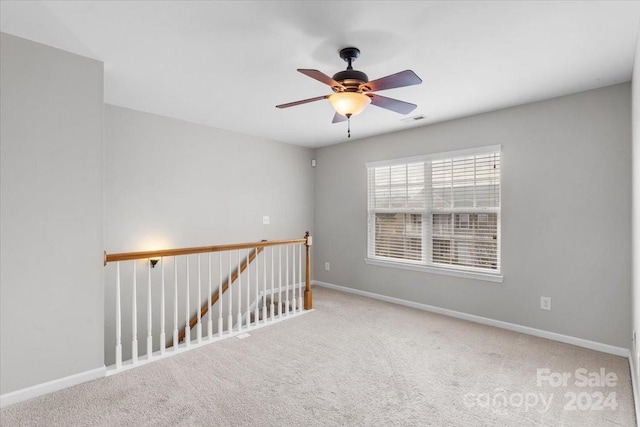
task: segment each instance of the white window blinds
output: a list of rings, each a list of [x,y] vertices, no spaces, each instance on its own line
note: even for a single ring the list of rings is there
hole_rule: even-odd
[[[368,173],[368,258],[457,269],[499,273],[500,269],[500,146],[366,164]]]

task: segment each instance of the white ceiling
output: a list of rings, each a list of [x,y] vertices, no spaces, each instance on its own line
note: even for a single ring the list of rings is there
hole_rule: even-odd
[[[318,147],[347,141],[347,123],[332,124],[333,110],[326,100],[282,110],[274,105],[332,93],[327,86],[295,71],[299,68],[315,68],[330,76],[347,66],[337,55],[341,47],[356,46],[363,52],[353,67],[367,73],[371,80],[410,68],[422,78],[423,84],[379,93],[419,105],[408,117],[425,115],[425,121],[401,121],[407,117],[371,105],[351,122],[353,140],[623,82],[630,81],[640,18],[640,1],[432,1],[334,1],[10,1],[0,1],[1,31],[99,60],[105,63],[105,99],[106,103],[308,147]]]

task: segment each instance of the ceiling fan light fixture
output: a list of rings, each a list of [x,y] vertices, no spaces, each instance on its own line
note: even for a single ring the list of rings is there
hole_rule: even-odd
[[[355,92],[338,92],[329,96],[328,99],[334,109],[337,113],[347,117],[358,115],[371,103],[371,98],[363,93]]]
[[[298,69],[299,72],[331,87],[335,93],[278,105],[275,108],[286,108],[326,99],[328,100],[336,112],[332,123],[338,123],[346,120],[348,124],[347,134],[350,138],[350,117],[361,113],[369,104],[405,115],[414,110],[417,105],[378,95],[372,92],[414,85],[422,83],[421,79],[411,70],[406,70],[371,81],[365,73],[353,69],[352,63],[360,54],[359,48],[351,47],[340,50],[340,57],[348,63],[347,69],[339,72],[331,77],[315,69]]]

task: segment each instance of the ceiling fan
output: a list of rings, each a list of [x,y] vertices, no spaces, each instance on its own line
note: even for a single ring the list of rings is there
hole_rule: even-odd
[[[316,69],[298,69],[298,71],[331,87],[333,94],[316,97],[278,105],[276,107],[282,109],[325,99],[329,101],[336,112],[333,119],[332,123],[336,123],[348,120],[353,116],[359,114],[370,104],[402,114],[407,114],[415,109],[418,105],[378,95],[372,92],[414,85],[422,83],[421,79],[410,69],[371,81],[368,80],[368,76],[363,72],[353,69],[352,64],[360,54],[360,50],[354,47],[348,47],[340,50],[340,57],[348,63],[347,69],[339,72],[330,77]],[[350,138],[350,122],[347,134]]]

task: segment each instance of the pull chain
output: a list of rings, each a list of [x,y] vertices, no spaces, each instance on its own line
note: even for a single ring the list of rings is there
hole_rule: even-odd
[[[348,138],[350,138],[350,117],[348,117]]]

